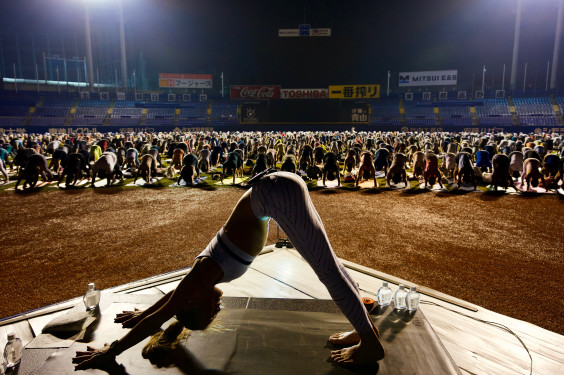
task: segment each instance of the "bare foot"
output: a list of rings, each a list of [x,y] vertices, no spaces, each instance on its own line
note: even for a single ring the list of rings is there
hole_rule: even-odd
[[[384,358],[385,354],[384,348],[376,337],[375,340],[364,340],[358,344],[344,349],[336,350],[331,352],[331,357],[335,363],[345,366],[359,366],[373,364]]]
[[[330,336],[329,340],[332,344],[342,346],[351,346],[359,343],[361,338],[359,334],[355,330],[348,332],[341,332],[333,334]]]

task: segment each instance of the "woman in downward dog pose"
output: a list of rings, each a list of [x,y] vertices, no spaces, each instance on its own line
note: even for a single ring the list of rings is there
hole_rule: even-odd
[[[175,289],[145,311],[126,312],[119,314],[115,321],[132,328],[124,337],[101,349],[88,348],[87,352],[78,352],[73,362],[78,363],[76,369],[99,367],[160,329],[164,322],[175,316],[181,324],[190,329],[203,329],[211,323],[219,311],[221,292],[215,285],[222,282],[228,282],[241,276],[264,247],[268,232],[268,219],[273,218],[286,234],[302,257],[309,263],[340,309],[354,327],[354,331],[332,334],[328,341],[343,348],[331,352],[332,359],[338,364],[354,366],[371,364],[383,358],[385,354],[378,337],[378,332],[365,308],[356,285],[338,260],[330,244],[322,222],[312,202],[306,185],[300,177],[293,173],[268,171],[250,180],[251,189],[245,192],[236,205],[226,223],[194,262],[190,270]]]

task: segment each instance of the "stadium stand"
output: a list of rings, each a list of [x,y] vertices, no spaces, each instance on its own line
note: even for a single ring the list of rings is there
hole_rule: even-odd
[[[147,120],[152,119],[157,119],[174,118],[175,116],[175,108],[148,108],[147,111]]]
[[[554,126],[558,125],[558,121],[554,115],[550,116],[519,116],[519,118],[520,124],[524,125],[543,126]]]
[[[426,104],[421,104],[417,102],[406,101],[404,104],[405,112],[405,118],[413,118],[420,119],[429,118],[434,119],[435,115],[433,105]]]
[[[517,97],[512,99],[514,104],[517,115],[544,115],[553,116],[554,114],[550,100],[550,98],[546,97]]]
[[[180,112],[179,117],[181,119],[192,119],[205,120],[207,116],[207,111],[208,105],[207,101],[202,103],[198,102],[197,103],[189,104],[180,108]]]
[[[411,125],[434,126],[436,125],[436,122],[434,118],[421,118],[417,117],[419,118],[407,118],[407,124]]]
[[[512,125],[512,121],[513,121],[511,116],[488,116],[486,117],[480,117],[479,120],[480,125],[490,125],[494,126],[499,125],[503,125],[507,126]]]
[[[476,113],[478,117],[496,116],[509,116],[511,115],[508,102],[506,98],[493,98],[489,99],[482,99],[481,101],[477,101],[476,109]],[[478,105],[481,103],[483,105]]]
[[[39,126],[61,126],[65,125],[65,124],[67,117],[53,116],[49,116],[43,117],[39,116],[35,116],[30,119],[30,122],[26,125]]]
[[[472,124],[472,118],[468,117],[450,117],[448,118],[443,118],[442,121],[442,125],[465,126],[471,126]]]
[[[238,125],[240,120],[239,107],[243,104],[239,99],[211,98],[206,101],[184,101],[182,95],[177,95],[175,101],[171,101],[167,94],[157,95],[160,101],[155,101],[155,96],[150,94],[142,96],[146,101],[136,100],[135,95],[127,95],[119,99],[114,95],[109,95],[109,100],[80,100],[76,94],[68,93],[27,93],[19,94],[0,92],[0,126],[10,127],[41,126],[91,126],[95,127],[107,125],[128,127],[147,126],[175,126],[185,127]],[[404,95],[369,101],[371,111],[369,124],[374,125],[399,126],[419,126],[430,127],[437,126],[466,127],[479,125],[490,126],[512,126],[517,125],[541,127],[555,127],[561,125],[560,113],[564,112],[564,96],[555,95],[552,99],[546,94],[539,96],[523,96],[499,98],[487,98],[476,100],[458,100],[455,92],[449,92],[447,99],[435,97],[433,100],[423,101],[419,92],[414,96],[414,100],[405,100]]]
[[[213,100],[211,108],[211,115],[210,119],[214,120],[227,121],[233,121],[233,122],[237,120],[237,111],[240,104],[238,101],[222,100]]]
[[[79,101],[75,115],[74,114],[75,119],[80,118],[92,118],[92,117],[104,119],[107,113],[110,103],[109,101],[99,100],[88,100],[86,101]]]

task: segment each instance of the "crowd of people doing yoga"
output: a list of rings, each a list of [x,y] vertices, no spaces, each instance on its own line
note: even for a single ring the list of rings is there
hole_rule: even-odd
[[[452,181],[458,189],[464,185],[476,188],[478,183],[492,185],[495,189],[513,187],[517,181],[522,191],[541,187],[546,191],[560,188],[563,179],[564,143],[560,134],[472,133],[439,133],[327,131],[309,132],[198,132],[59,134],[19,134],[0,137],[0,169],[6,183],[10,181],[9,170],[16,181],[16,191],[22,180],[24,189],[34,188],[39,180],[54,181],[69,188],[86,179],[94,188],[96,177],[107,178],[107,184],[126,177],[140,178],[148,183],[159,175],[191,186],[204,174],[210,174],[215,179],[233,178],[233,183],[272,168],[301,175],[305,179],[318,179],[324,186],[327,181],[336,181],[337,187],[343,182],[357,184],[367,181],[377,187],[377,178],[386,178],[386,186],[409,187],[408,179],[424,182],[426,188]]]

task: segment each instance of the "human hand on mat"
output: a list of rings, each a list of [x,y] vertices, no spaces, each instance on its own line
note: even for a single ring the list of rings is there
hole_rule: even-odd
[[[72,362],[78,364],[75,366],[75,370],[83,370],[93,368],[104,369],[118,364],[115,361],[115,354],[113,350],[113,346],[106,343],[102,349],[98,349],[88,346],[86,351],[76,351],[76,357],[72,357]]]
[[[135,326],[138,322],[142,320],[142,315],[143,311],[136,308],[135,307],[134,311],[124,311],[121,313],[116,314],[114,321],[116,323],[121,323],[123,328],[131,328]]]

